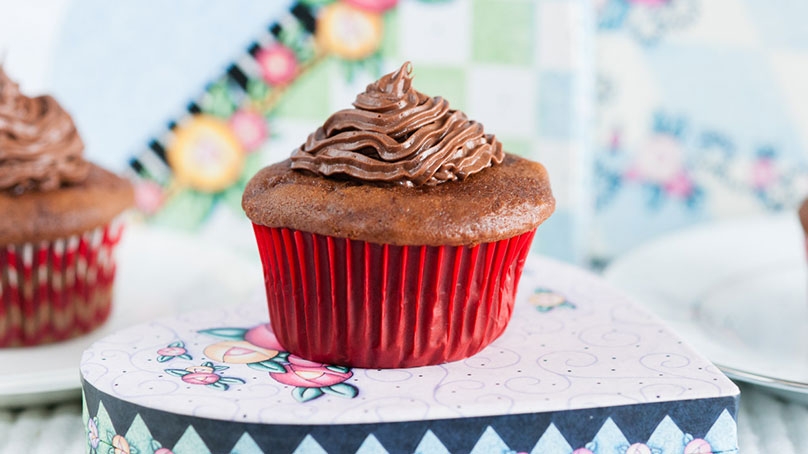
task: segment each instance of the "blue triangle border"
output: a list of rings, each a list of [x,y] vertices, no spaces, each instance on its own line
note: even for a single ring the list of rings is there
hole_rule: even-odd
[[[199,436],[211,452],[230,452],[244,433],[248,433],[258,447],[266,452],[294,452],[308,434],[330,452],[356,452],[369,435],[373,435],[384,448],[391,452],[414,452],[427,431],[431,431],[444,445],[449,452],[471,452],[487,429],[491,427],[510,449],[517,452],[530,452],[552,423],[573,449],[582,447],[593,440],[607,421],[615,423],[630,444],[647,442],[658,425],[668,416],[682,432],[696,438],[704,438],[719,418],[726,411],[736,423],[739,397],[733,396],[666,402],[635,404],[611,407],[524,414],[400,422],[320,425],[264,424],[217,420],[164,412],[127,402],[117,397],[103,393],[83,380],[84,404],[90,418],[96,417],[101,402],[110,417],[116,433],[123,434],[127,432],[136,415],[140,416],[154,438],[164,447],[173,447],[189,427],[193,426]]]

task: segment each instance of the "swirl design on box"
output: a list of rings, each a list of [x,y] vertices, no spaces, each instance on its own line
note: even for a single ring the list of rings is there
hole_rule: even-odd
[[[32,189],[46,191],[57,189],[61,186],[79,183],[85,180],[90,169],[90,164],[82,158],[84,145],[69,114],[61,107],[53,97],[47,95],[30,98],[21,93],[17,84],[10,79],[0,66],[0,170],[0,190],[10,190],[17,194]]]
[[[587,408],[706,398],[727,395],[730,384],[713,365],[693,352],[654,318],[631,314],[631,306],[624,295],[609,288],[607,284],[570,268],[543,263],[524,276],[527,291],[517,298],[512,326],[488,348],[470,359],[435,366],[400,370],[353,369],[308,361],[283,350],[268,324],[255,324],[266,316],[260,304],[227,310],[219,309],[121,331],[96,344],[85,355],[81,371],[88,382],[135,403],[210,418],[257,422],[323,424],[350,424],[489,416],[493,413],[532,413],[538,408]],[[576,307],[539,312],[530,298],[538,290],[563,295]],[[558,329],[530,331],[525,327],[539,324]]]
[[[336,112],[291,155],[292,168],[310,171],[325,176],[346,177],[364,181],[383,182],[411,186],[432,186],[449,181],[462,180],[492,165],[501,163],[504,156],[501,143],[492,135],[484,133],[482,124],[468,118],[463,112],[450,109],[448,101],[440,97],[429,97],[412,88],[411,64],[405,63],[400,69],[381,78],[356,97],[353,109],[346,109]]]

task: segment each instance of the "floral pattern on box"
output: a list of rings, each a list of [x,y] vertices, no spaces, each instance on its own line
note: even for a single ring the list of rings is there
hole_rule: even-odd
[[[234,384],[242,384],[245,382],[242,378],[225,376],[221,372],[229,368],[228,366],[215,365],[209,361],[197,366],[190,366],[183,369],[164,369],[164,372],[180,378],[184,382],[189,384],[207,386],[215,389],[227,391]]]
[[[355,398],[359,392],[356,386],[346,383],[353,375],[349,367],[326,364],[310,361],[285,351],[276,338],[269,324],[263,324],[250,328],[212,328],[200,330],[199,332],[223,340],[204,346],[203,355],[219,363],[240,364],[264,373],[277,382],[293,387],[291,394],[298,402],[306,402],[327,394],[348,398]],[[218,390],[227,391],[234,385],[247,383],[243,378],[227,376],[222,373],[230,367],[205,360],[201,365],[193,365],[183,368],[169,368],[162,370],[166,373],[179,378],[187,384],[206,386]],[[176,341],[157,351],[157,362],[165,362],[175,358],[184,359],[189,361],[193,359],[186,348],[184,341]]]
[[[356,387],[345,382],[354,375],[349,367],[326,364],[310,361],[285,351],[276,338],[269,324],[262,324],[249,329],[237,328],[213,328],[200,331],[202,333],[227,340],[208,345],[204,350],[205,355],[225,363],[244,364],[253,369],[266,373],[276,381],[294,387],[291,394],[300,402],[305,402],[328,394],[348,398],[355,398],[359,392]]]
[[[808,194],[808,135],[802,126],[808,121],[808,112],[800,101],[808,91],[808,54],[799,38],[803,25],[791,19],[805,8],[794,1],[773,12],[754,2],[739,0],[716,2],[693,0],[637,1],[611,0],[601,2],[598,8],[598,128],[595,141],[594,180],[595,204],[593,257],[604,261],[660,234],[699,222],[792,209]]]
[[[185,347],[184,342],[180,341],[175,341],[162,348],[157,351],[157,362],[166,362],[176,358],[188,360],[194,359],[189,355],[187,350]]]

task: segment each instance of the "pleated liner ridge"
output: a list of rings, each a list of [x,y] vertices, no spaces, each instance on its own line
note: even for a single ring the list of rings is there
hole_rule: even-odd
[[[394,246],[320,235],[283,228],[271,228],[253,224],[263,265],[270,320],[278,340],[290,352],[313,361],[367,368],[398,368],[436,364],[463,359],[480,351],[503,332],[511,316],[518,282],[535,230],[504,240],[472,246]]]
[[[110,224],[81,234],[49,241],[0,246],[0,347],[29,346],[64,340],[89,332],[103,323],[110,313],[113,283],[116,269],[112,250],[119,241],[124,226],[118,219]]]

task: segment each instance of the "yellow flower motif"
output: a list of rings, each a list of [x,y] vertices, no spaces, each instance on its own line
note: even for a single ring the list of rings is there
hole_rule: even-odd
[[[548,312],[557,308],[564,307],[571,309],[575,309],[576,305],[567,300],[565,296],[557,293],[549,289],[543,288],[537,288],[528,298],[528,302],[540,312]]]
[[[540,293],[536,293],[530,296],[529,300],[531,304],[537,307],[550,308],[558,306],[564,303],[565,299],[563,296],[556,293],[548,292],[542,292]]]
[[[115,435],[112,440],[111,443],[114,450],[114,454],[130,454],[131,450],[130,446],[126,439],[121,435]]]
[[[226,189],[238,180],[244,165],[244,151],[241,144],[226,123],[215,117],[207,115],[195,115],[176,128],[174,139],[170,145],[167,154],[168,161],[178,181],[200,191],[213,193]]]
[[[344,3],[332,3],[322,9],[318,18],[316,38],[318,43],[324,50],[347,60],[361,60],[371,55],[378,50],[382,39],[383,29],[382,17],[377,13],[366,11]]]
[[[278,351],[264,348],[254,345],[246,341],[225,341],[212,344],[205,348],[204,352],[207,357],[215,361],[227,363],[243,364],[266,361],[278,355]]]
[[[187,371],[193,373],[211,373],[215,372],[213,367],[206,366],[202,365],[204,366],[191,366],[184,369]]]

